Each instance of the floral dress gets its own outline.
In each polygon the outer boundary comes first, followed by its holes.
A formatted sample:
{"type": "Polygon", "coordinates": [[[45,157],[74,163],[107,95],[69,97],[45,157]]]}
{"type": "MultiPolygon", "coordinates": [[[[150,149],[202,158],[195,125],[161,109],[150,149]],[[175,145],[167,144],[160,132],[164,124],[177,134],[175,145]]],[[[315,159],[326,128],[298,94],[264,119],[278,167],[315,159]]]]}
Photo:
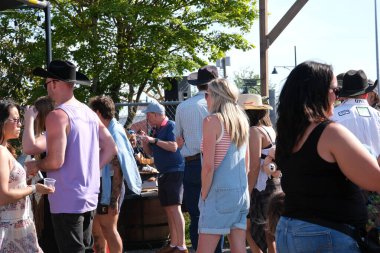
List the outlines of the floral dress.
{"type": "MultiPolygon", "coordinates": [[[[30,201],[29,197],[27,196],[17,201],[6,205],[0,206],[0,253],[28,253],[43,252],[38,244],[35,227],[32,217],[30,201]]],[[[15,189],[27,187],[26,182],[26,174],[21,164],[14,160],[14,167],[11,169],[9,177],[9,189],[15,189]]]]}

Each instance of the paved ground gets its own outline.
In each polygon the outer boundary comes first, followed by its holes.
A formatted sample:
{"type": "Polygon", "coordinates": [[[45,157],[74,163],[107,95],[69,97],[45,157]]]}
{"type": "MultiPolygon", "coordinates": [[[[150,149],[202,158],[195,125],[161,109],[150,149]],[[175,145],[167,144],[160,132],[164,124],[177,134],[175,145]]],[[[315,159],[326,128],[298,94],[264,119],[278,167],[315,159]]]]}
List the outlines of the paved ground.
{"type": "MultiPolygon", "coordinates": [[[[125,251],[128,253],[154,253],[159,249],[141,249],[143,250],[139,250],[125,251]]],[[[224,249],[223,252],[226,253],[230,253],[230,250],[228,249],[224,249]]],[[[195,251],[194,250],[190,248],[189,250],[191,250],[188,252],[195,253],[195,251]]],[[[250,253],[250,251],[248,247],[247,249],[247,253],[250,253]]]]}

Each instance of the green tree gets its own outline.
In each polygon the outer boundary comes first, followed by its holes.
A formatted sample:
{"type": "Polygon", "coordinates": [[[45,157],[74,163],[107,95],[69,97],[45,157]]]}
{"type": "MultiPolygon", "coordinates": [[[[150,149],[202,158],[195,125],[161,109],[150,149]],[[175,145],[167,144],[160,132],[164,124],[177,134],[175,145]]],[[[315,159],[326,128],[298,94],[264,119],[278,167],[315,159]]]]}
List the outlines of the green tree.
{"type": "MultiPolygon", "coordinates": [[[[171,87],[166,77],[181,76],[187,71],[193,71],[200,66],[224,56],[225,52],[232,48],[248,50],[254,47],[242,36],[249,31],[258,15],[255,1],[247,0],[130,0],[52,0],[52,31],[53,59],[68,59],[74,61],[80,67],[80,71],[89,76],[94,81],[91,89],[83,87],[76,90],[76,95],[83,101],[94,95],[105,94],[111,96],[115,102],[138,101],[143,91],[155,96],[160,93],[160,89],[171,87]]],[[[2,47],[0,49],[0,96],[10,96],[24,103],[32,101],[44,92],[41,86],[41,80],[32,76],[30,71],[37,66],[44,66],[45,52],[44,32],[41,21],[37,16],[43,16],[42,10],[24,9],[19,11],[0,13],[1,22],[0,35],[2,47]]]]}

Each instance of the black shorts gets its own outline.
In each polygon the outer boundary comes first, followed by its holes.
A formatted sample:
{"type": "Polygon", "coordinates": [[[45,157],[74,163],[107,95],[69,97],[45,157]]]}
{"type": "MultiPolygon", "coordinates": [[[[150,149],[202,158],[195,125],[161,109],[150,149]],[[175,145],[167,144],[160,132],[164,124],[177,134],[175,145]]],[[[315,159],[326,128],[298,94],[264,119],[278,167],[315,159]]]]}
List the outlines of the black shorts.
{"type": "MultiPolygon", "coordinates": [[[[102,186],[102,178],[100,178],[100,191],[98,195],[98,203],[96,211],[96,214],[101,215],[108,214],[108,211],[109,205],[107,205],[101,204],[102,186]]],[[[118,212],[120,213],[121,206],[124,199],[125,191],[124,180],[123,180],[121,189],[120,196],[118,203],[118,212]]],[[[114,176],[111,176],[111,190],[113,185],[112,181],[113,177],[114,176]]]]}
{"type": "Polygon", "coordinates": [[[180,205],[182,204],[183,196],[183,178],[184,174],[181,170],[181,172],[173,172],[162,174],[159,175],[158,180],[158,195],[160,202],[162,206],[180,205]]]}

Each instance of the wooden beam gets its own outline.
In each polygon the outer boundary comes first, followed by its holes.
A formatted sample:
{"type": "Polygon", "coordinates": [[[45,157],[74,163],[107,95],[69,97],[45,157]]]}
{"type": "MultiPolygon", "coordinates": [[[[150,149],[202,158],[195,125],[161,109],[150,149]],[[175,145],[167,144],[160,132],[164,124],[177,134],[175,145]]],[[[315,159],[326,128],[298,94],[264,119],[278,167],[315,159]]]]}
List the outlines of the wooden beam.
{"type": "Polygon", "coordinates": [[[309,0],[297,0],[286,13],[281,19],[274,27],[271,31],[267,36],[267,40],[268,46],[269,47],[281,33],[286,27],[293,19],[308,1],[309,0]]]}
{"type": "Polygon", "coordinates": [[[269,47],[293,19],[308,1],[309,0],[297,0],[275,26],[269,34],[267,32],[267,25],[268,21],[267,16],[267,0],[259,0],[259,14],[260,46],[260,69],[261,91],[261,95],[265,97],[269,95],[268,74],[268,49],[269,47]]]}

